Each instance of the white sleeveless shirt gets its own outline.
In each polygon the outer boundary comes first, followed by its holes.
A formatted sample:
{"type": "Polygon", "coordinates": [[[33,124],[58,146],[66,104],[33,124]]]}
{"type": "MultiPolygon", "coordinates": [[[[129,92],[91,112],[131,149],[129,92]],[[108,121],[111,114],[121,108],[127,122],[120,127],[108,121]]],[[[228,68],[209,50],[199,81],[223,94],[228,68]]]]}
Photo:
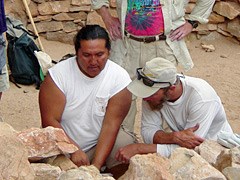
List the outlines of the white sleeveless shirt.
{"type": "Polygon", "coordinates": [[[68,59],[57,64],[49,70],[51,77],[57,86],[65,95],[66,99],[66,103],[65,108],[62,115],[61,124],[66,133],[76,142],[83,151],[87,151],[91,148],[96,145],[101,130],[102,124],[106,110],[107,105],[110,98],[125,88],[131,81],[131,80],[127,72],[121,67],[112,61],[108,60],[105,67],[99,75],[93,78],[88,77],[81,72],[78,66],[76,60],[76,56],[68,59]]]}

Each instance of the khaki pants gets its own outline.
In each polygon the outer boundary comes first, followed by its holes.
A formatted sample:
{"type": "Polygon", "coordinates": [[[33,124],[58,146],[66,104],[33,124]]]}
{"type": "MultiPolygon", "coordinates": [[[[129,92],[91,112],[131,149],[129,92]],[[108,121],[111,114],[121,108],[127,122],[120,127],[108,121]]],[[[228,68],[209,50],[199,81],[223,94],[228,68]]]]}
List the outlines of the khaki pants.
{"type": "MultiPolygon", "coordinates": [[[[115,158],[115,156],[119,148],[123,147],[129,144],[136,143],[137,140],[134,134],[122,126],[121,127],[117,136],[115,143],[111,152],[106,161],[106,167],[110,169],[115,166],[121,164],[121,162],[117,161],[115,158]]],[[[95,151],[96,150],[96,146],[94,147],[88,151],[86,153],[91,161],[93,160],[95,151]]]]}
{"type": "Polygon", "coordinates": [[[177,66],[177,60],[172,50],[166,42],[165,40],[156,41],[151,43],[148,43],[140,42],[127,38],[125,40],[127,48],[127,54],[126,52],[125,62],[123,62],[123,66],[127,71],[132,79],[135,79],[136,75],[136,69],[140,67],[144,67],[147,61],[149,61],[154,58],[159,57],[165,58],[166,59],[170,61],[177,66]]]}
{"type": "MultiPolygon", "coordinates": [[[[165,58],[167,59],[177,66],[178,63],[176,58],[172,50],[167,43],[163,40],[150,43],[139,42],[125,37],[125,40],[126,48],[123,47],[123,44],[116,44],[112,49],[111,53],[111,57],[110,59],[122,66],[125,70],[126,69],[130,76],[132,80],[134,80],[136,76],[136,70],[137,68],[145,66],[146,62],[154,58],[159,57],[165,58]],[[126,52],[122,50],[125,48],[126,52]]],[[[131,107],[128,114],[125,118],[122,124],[125,127],[132,131],[134,131],[135,118],[137,110],[136,105],[136,97],[134,96],[133,95],[131,107]]]]}

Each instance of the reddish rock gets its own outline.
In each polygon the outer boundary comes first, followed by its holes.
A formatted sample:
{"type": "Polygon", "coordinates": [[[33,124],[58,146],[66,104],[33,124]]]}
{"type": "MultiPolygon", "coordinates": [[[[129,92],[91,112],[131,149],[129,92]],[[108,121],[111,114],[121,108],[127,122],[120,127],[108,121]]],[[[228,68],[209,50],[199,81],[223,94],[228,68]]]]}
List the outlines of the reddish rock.
{"type": "Polygon", "coordinates": [[[30,161],[36,161],[45,158],[60,154],[66,154],[75,152],[78,148],[70,142],[69,138],[68,138],[63,130],[59,128],[48,127],[40,129],[41,128],[32,128],[22,131],[17,134],[17,136],[23,143],[27,148],[28,150],[28,156],[30,161]]]}

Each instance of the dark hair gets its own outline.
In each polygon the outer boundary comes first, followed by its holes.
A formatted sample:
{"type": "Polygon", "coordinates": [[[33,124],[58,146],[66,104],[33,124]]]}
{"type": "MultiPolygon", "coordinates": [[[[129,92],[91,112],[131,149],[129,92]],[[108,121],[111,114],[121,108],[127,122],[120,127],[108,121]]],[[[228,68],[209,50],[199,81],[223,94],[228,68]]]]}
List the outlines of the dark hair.
{"type": "Polygon", "coordinates": [[[82,48],[81,47],[80,41],[83,40],[90,40],[101,39],[105,39],[106,41],[106,46],[105,46],[109,51],[111,48],[111,44],[109,36],[106,30],[102,27],[98,25],[86,25],[86,26],[79,30],[77,34],[74,39],[75,50],[77,54],[78,49],[82,48]]]}

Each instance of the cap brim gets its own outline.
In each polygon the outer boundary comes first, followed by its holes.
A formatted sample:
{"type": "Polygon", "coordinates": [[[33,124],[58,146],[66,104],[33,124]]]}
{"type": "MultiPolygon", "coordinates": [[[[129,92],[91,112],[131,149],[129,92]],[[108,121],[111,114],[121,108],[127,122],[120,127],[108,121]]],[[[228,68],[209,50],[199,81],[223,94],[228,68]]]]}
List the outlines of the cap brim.
{"type": "Polygon", "coordinates": [[[142,81],[137,79],[136,79],[130,83],[127,87],[128,90],[133,94],[138,97],[145,98],[150,96],[157,92],[161,87],[151,87],[144,85],[142,81]]]}

